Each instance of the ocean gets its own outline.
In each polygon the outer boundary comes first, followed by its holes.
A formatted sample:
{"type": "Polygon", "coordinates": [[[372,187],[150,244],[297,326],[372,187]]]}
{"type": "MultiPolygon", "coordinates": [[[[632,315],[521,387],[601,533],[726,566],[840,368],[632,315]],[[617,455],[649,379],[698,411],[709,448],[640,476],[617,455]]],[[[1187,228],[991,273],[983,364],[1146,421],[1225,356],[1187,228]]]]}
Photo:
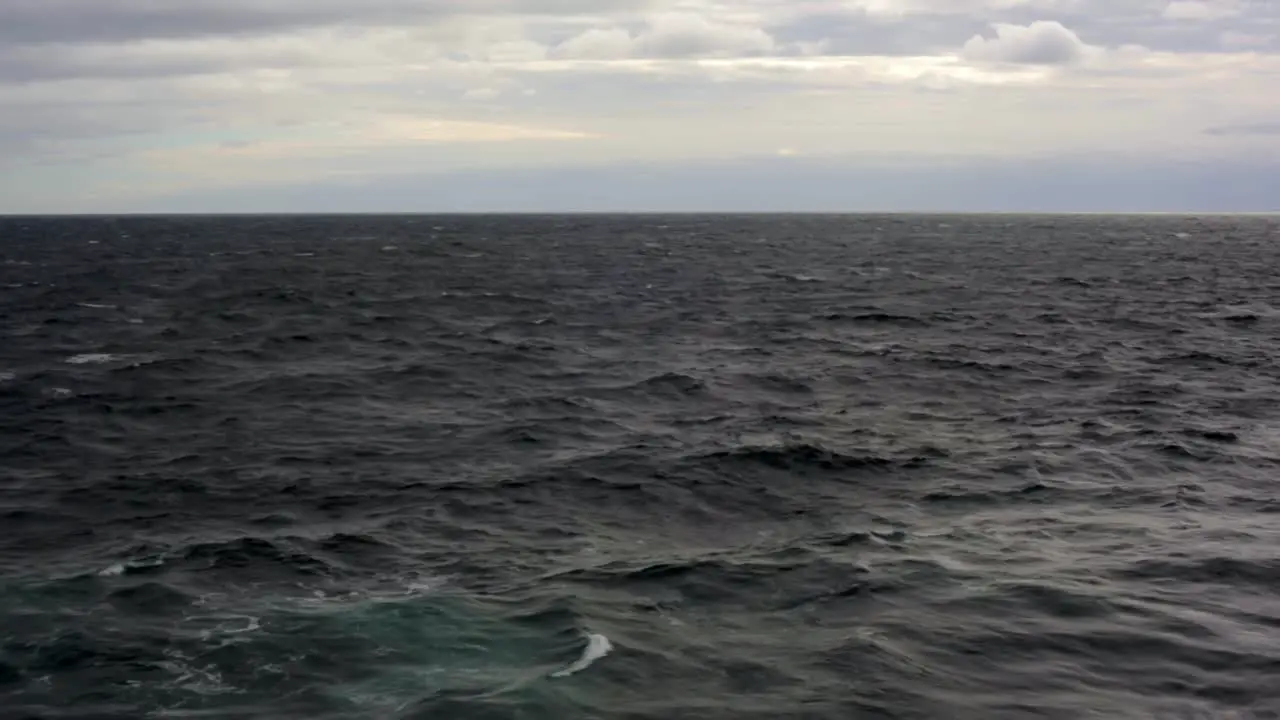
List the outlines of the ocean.
{"type": "Polygon", "coordinates": [[[1280,216],[597,215],[589,216],[0,217],[0,718],[67,720],[146,718],[569,720],[908,720],[1280,718],[1280,216]]]}

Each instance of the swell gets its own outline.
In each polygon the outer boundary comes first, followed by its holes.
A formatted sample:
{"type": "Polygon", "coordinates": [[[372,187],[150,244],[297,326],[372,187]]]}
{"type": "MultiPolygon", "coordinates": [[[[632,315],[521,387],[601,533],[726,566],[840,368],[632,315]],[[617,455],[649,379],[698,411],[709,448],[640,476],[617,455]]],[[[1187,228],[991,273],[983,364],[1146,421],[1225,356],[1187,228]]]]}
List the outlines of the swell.
{"type": "Polygon", "coordinates": [[[819,471],[882,470],[895,465],[894,460],[874,455],[853,455],[831,450],[815,445],[801,443],[771,447],[742,447],[710,453],[696,457],[696,461],[719,465],[749,467],[760,466],[780,470],[798,471],[813,470],[819,471]]]}
{"type": "Polygon", "coordinates": [[[1174,716],[1165,705],[1216,716],[1257,710],[1275,697],[1277,629],[1272,481],[1280,449],[1272,328],[1277,260],[1270,221],[1213,218],[815,217],[406,218],[169,218],[0,220],[8,293],[0,302],[12,329],[0,351],[0,619],[0,703],[32,716],[90,717],[144,711],[283,717],[529,717],[734,718],[1174,716]],[[598,635],[614,649],[574,675],[552,678],[582,658],[598,635]]]}

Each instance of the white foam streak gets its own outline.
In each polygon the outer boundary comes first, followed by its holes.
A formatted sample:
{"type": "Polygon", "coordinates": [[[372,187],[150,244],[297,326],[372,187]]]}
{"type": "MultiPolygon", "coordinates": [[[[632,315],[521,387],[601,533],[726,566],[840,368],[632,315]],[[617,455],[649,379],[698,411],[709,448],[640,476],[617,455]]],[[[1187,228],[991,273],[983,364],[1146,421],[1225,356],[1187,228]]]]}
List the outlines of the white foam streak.
{"type": "Polygon", "coordinates": [[[613,648],[612,644],[606,636],[598,634],[587,634],[588,643],[581,657],[574,663],[565,669],[552,673],[551,677],[566,677],[582,671],[590,667],[593,663],[609,654],[613,648]]]}
{"type": "Polygon", "coordinates": [[[110,362],[116,359],[114,355],[103,353],[89,353],[73,356],[65,360],[69,364],[81,365],[86,364],[98,364],[110,362]]]}
{"type": "Polygon", "coordinates": [[[111,565],[98,572],[98,576],[103,577],[110,577],[121,576],[131,571],[157,567],[164,563],[164,557],[157,557],[138,560],[128,561],[111,565]]]}

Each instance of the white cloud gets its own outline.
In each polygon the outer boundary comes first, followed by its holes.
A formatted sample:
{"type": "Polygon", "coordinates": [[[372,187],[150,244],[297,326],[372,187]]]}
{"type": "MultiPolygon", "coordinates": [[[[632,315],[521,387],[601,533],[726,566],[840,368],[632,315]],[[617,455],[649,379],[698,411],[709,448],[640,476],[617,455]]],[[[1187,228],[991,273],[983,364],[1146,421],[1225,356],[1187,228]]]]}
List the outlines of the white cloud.
{"type": "Polygon", "coordinates": [[[652,57],[678,58],[682,57],[737,56],[769,53],[775,49],[774,39],[761,28],[717,22],[701,15],[689,13],[661,14],[650,21],[649,28],[637,38],[641,54],[652,57]]]}
{"type": "Polygon", "coordinates": [[[552,53],[555,57],[562,58],[594,60],[606,60],[630,57],[637,46],[637,39],[627,29],[614,27],[612,28],[592,28],[560,44],[552,53]]]}
{"type": "Polygon", "coordinates": [[[995,38],[989,38],[977,34],[966,42],[962,50],[962,56],[970,61],[1041,65],[1060,65],[1075,62],[1095,49],[1084,43],[1076,33],[1055,21],[1037,21],[1025,26],[1006,24],[994,24],[995,38]]]}
{"type": "Polygon", "coordinates": [[[645,26],[636,33],[617,27],[590,29],[560,44],[553,53],[556,57],[570,59],[597,59],[726,57],[767,54],[777,49],[774,39],[761,28],[742,24],[717,21],[695,13],[681,12],[660,14],[649,19],[645,26]]]}
{"type": "Polygon", "coordinates": [[[926,15],[961,16],[985,16],[1023,9],[1042,11],[1069,8],[1079,4],[1080,0],[844,0],[840,2],[812,2],[809,6],[830,8],[834,7],[858,11],[872,17],[891,19],[904,19],[914,16],[926,15]]]}

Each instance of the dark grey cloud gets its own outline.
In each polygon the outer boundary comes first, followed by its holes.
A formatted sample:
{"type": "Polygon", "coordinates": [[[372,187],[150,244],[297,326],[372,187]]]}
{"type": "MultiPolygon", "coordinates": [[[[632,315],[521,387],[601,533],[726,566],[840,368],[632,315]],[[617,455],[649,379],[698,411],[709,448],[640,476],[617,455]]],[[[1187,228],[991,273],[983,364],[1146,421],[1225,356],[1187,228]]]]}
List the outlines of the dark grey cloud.
{"type": "Polygon", "coordinates": [[[161,96],[148,99],[117,100],[108,105],[68,100],[10,105],[12,112],[0,113],[0,172],[20,161],[34,159],[42,163],[51,163],[80,158],[130,155],[129,144],[133,142],[145,142],[149,134],[168,125],[190,124],[199,113],[198,109],[173,103],[161,96]]]}
{"type": "Polygon", "coordinates": [[[188,38],[224,35],[258,35],[312,27],[337,25],[348,26],[392,25],[450,16],[514,14],[535,15],[592,14],[641,9],[651,4],[647,0],[199,0],[1,0],[0,5],[0,43],[55,43],[120,42],[164,38],[188,38]]]}
{"type": "Polygon", "coordinates": [[[292,67],[298,64],[282,54],[274,58],[255,57],[249,58],[232,54],[214,54],[186,57],[149,57],[124,53],[97,55],[72,47],[58,53],[47,53],[30,46],[6,47],[0,44],[0,81],[15,83],[68,80],[146,79],[208,74],[240,68],[257,69],[276,67],[292,67]]]}

